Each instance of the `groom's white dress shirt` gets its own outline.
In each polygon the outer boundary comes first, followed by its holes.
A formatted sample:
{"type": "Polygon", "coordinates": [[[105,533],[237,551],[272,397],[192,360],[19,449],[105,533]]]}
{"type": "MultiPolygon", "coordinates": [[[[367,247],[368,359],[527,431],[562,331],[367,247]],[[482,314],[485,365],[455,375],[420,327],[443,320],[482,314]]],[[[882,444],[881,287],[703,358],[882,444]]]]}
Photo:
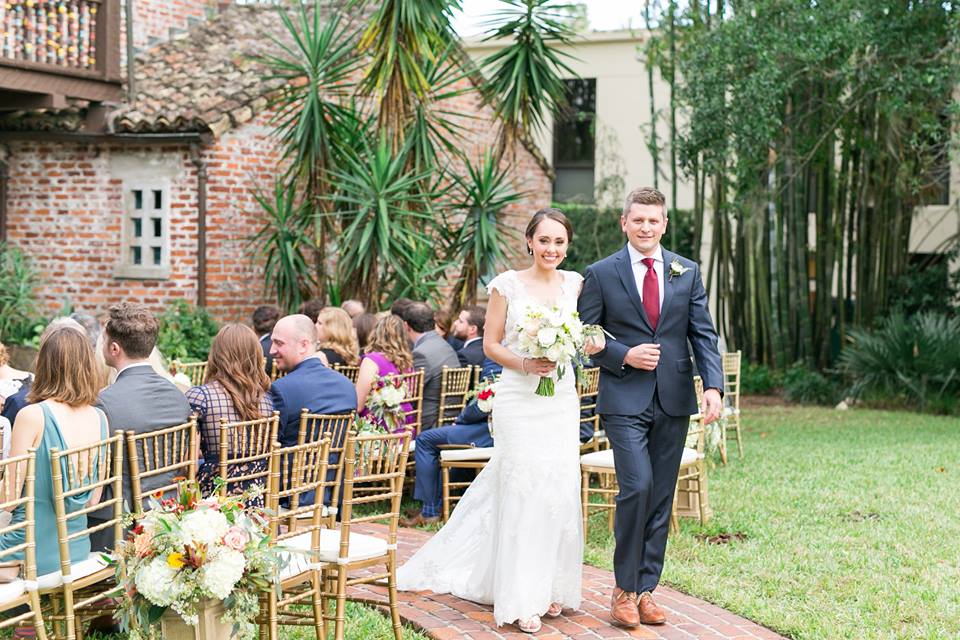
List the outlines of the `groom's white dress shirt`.
{"type": "MultiPolygon", "coordinates": [[[[629,254],[638,292],[642,302],[643,298],[643,284],[648,268],[642,261],[647,257],[628,243],[627,245],[629,254]]],[[[660,309],[662,310],[664,291],[664,262],[662,248],[659,244],[651,257],[654,259],[654,267],[658,280],[659,304],[660,309]]]]}

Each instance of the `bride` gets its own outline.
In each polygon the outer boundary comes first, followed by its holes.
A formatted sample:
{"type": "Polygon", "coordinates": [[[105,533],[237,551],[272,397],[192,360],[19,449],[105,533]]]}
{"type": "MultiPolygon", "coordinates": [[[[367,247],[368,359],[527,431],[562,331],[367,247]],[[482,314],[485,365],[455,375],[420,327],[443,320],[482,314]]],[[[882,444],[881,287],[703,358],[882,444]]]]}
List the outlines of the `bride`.
{"type": "MultiPolygon", "coordinates": [[[[502,272],[488,284],[489,299],[484,334],[484,354],[504,367],[497,387],[492,418],[495,447],[491,459],[466,492],[446,525],[397,571],[400,590],[428,590],[452,595],[483,604],[493,604],[496,624],[515,622],[522,631],[536,633],[541,627],[540,615],[559,616],[563,609],[580,607],[583,538],[580,499],[579,432],[579,403],[572,366],[556,384],[554,397],[535,395],[540,376],[556,376],[556,363],[543,359],[531,359],[518,351],[516,326],[530,306],[557,306],[566,314],[575,313],[582,278],[578,273],[558,270],[574,233],[568,219],[556,208],[538,210],[526,227],[527,250],[534,262],[527,270],[502,272]]],[[[590,344],[589,352],[599,351],[600,345],[590,344]]]]}

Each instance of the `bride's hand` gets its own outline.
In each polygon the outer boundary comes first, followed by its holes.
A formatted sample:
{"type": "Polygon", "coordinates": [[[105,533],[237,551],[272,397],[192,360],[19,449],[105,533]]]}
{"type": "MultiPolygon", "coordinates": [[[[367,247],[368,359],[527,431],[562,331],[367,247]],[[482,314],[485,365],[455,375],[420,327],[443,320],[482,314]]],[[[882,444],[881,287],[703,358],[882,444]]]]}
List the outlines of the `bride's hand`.
{"type": "Polygon", "coordinates": [[[590,336],[586,341],[584,345],[584,351],[586,355],[591,356],[601,351],[605,348],[605,337],[601,334],[596,336],[590,336]]]}
{"type": "Polygon", "coordinates": [[[534,374],[543,377],[547,376],[556,369],[556,363],[545,358],[537,358],[535,359],[526,359],[524,365],[526,372],[530,374],[534,374]]]}

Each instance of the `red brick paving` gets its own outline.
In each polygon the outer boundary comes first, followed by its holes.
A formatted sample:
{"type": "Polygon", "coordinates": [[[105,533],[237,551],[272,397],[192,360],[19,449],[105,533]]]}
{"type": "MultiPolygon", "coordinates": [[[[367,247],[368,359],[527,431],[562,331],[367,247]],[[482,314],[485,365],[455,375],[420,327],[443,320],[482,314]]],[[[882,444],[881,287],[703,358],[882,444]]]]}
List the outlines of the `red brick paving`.
{"type": "MultiPolygon", "coordinates": [[[[579,610],[566,610],[558,619],[543,618],[543,629],[535,637],[541,640],[641,639],[688,640],[785,640],[781,636],[766,628],[724,610],[714,605],[663,586],[657,589],[656,602],[668,612],[669,622],[660,627],[644,626],[630,630],[614,627],[609,619],[608,606],[613,577],[611,572],[584,565],[583,582],[583,601],[579,610]]],[[[496,628],[490,607],[427,591],[399,593],[400,613],[405,622],[437,640],[496,640],[530,638],[511,624],[496,628]]],[[[397,553],[401,562],[412,555],[432,534],[421,530],[400,528],[397,553]]],[[[352,587],[355,596],[386,602],[386,588],[373,586],[352,587]]],[[[383,534],[385,528],[375,525],[354,528],[359,532],[383,534]]]]}

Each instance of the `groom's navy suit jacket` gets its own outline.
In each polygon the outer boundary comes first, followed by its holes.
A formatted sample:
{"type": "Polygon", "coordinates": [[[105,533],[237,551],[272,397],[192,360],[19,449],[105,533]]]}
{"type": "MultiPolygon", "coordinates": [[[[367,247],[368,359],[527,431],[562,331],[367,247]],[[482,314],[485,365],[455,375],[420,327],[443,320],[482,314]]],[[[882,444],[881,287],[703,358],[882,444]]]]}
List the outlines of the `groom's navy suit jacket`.
{"type": "Polygon", "coordinates": [[[622,250],[587,267],[578,306],[583,323],[600,324],[615,338],[606,337],[606,348],[592,357],[601,367],[601,380],[596,412],[602,414],[641,415],[651,402],[655,391],[665,413],[672,416],[692,415],[697,412],[692,366],[687,343],[691,346],[705,388],[715,388],[723,392],[722,367],[717,346],[718,338],[709,312],[707,297],[698,264],[664,249],[663,302],[656,331],[652,329],[642,304],[626,244],[622,250]],[[660,359],[655,371],[639,370],[622,363],[630,347],[644,343],[660,343],[660,359]],[[681,275],[670,276],[670,264],[675,260],[688,269],[681,275]]]}

